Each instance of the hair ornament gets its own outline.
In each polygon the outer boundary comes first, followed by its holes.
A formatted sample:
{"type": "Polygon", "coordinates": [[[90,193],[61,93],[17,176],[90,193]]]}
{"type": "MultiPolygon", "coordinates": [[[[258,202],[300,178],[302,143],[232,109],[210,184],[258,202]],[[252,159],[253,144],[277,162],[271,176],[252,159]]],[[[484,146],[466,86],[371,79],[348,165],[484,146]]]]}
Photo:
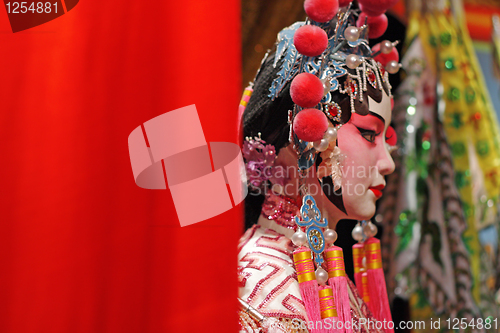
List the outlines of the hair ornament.
{"type": "Polygon", "coordinates": [[[259,133],[258,137],[251,138],[249,137],[245,138],[242,149],[245,165],[248,185],[251,190],[263,192],[268,185],[268,181],[282,185],[284,180],[277,176],[277,170],[274,165],[276,157],[276,151],[274,146],[269,144],[262,140],[259,133]]]}
{"type": "Polygon", "coordinates": [[[342,111],[340,107],[337,103],[332,101],[332,102],[327,103],[323,104],[323,110],[327,116],[327,117],[331,119],[332,122],[336,122],[340,123],[342,114],[342,111]]]}

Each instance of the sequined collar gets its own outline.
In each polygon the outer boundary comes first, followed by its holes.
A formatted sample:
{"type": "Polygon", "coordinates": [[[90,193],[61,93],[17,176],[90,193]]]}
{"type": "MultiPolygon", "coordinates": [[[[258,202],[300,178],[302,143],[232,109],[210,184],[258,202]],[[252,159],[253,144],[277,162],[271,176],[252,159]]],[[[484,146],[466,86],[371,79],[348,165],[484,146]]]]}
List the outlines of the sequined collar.
{"type": "MultiPolygon", "coordinates": [[[[275,230],[284,234],[288,237],[296,231],[297,226],[294,220],[294,217],[299,214],[299,206],[297,201],[291,198],[281,195],[274,194],[272,191],[269,191],[262,206],[261,217],[259,220],[259,224],[263,220],[273,221],[277,226],[282,227],[281,230],[275,230]]],[[[273,229],[271,223],[265,223],[268,224],[263,226],[273,229]]]]}

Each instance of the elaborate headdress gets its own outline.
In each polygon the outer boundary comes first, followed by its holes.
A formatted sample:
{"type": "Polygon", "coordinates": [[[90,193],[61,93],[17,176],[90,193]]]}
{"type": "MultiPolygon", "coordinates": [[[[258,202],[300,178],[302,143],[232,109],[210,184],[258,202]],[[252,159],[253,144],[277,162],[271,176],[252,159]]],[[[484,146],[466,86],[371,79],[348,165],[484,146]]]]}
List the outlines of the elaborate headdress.
{"type": "Polygon", "coordinates": [[[377,51],[373,52],[368,45],[367,18],[361,23],[362,15],[358,21],[358,28],[354,24],[354,18],[349,6],[332,15],[323,15],[323,7],[334,6],[335,1],[306,1],[305,10],[311,18],[303,22],[297,22],[279,33],[273,66],[280,68],[270,88],[269,96],[273,101],[290,81],[290,96],[295,105],[289,113],[292,126],[290,133],[290,140],[298,148],[300,169],[307,169],[313,164],[315,153],[327,150],[330,141],[336,141],[336,131],[351,117],[342,115],[346,112],[355,113],[357,109],[357,104],[362,104],[365,98],[364,93],[370,88],[384,90],[391,97],[388,74],[397,72],[401,65],[397,62],[398,56],[393,43],[386,41],[377,46],[377,51]],[[348,96],[348,110],[337,103],[348,96]],[[328,130],[329,123],[335,125],[334,130],[328,130]]]}
{"type": "MultiPolygon", "coordinates": [[[[336,191],[340,186],[342,154],[337,146],[337,130],[348,121],[353,113],[368,114],[368,94],[376,99],[384,93],[392,98],[388,75],[399,70],[399,56],[392,42],[384,41],[370,50],[367,39],[381,36],[387,27],[387,19],[383,13],[398,0],[358,0],[362,13],[351,10],[350,0],[306,0],[304,5],[308,18],[305,22],[297,22],[279,33],[275,52],[266,55],[253,87],[247,88],[241,107],[247,107],[243,117],[244,133],[247,138],[244,153],[247,161],[258,152],[262,155],[258,158],[263,167],[272,163],[279,149],[290,142],[298,154],[298,167],[300,175],[320,161],[324,171],[318,171],[319,182],[330,181],[336,191]],[[274,144],[276,149],[266,146],[265,142],[274,144]]],[[[350,321],[350,311],[343,260],[342,249],[333,245],[337,237],[335,231],[328,229],[328,221],[322,217],[313,197],[307,193],[307,187],[301,186],[303,203],[299,215],[295,217],[297,231],[291,239],[298,248],[293,252],[301,294],[306,305],[309,320],[316,321],[338,316],[343,322],[350,321]],[[324,261],[323,251],[325,255],[328,273],[321,266],[324,261]],[[329,294],[336,302],[332,305],[330,301],[329,294]]],[[[380,248],[375,240],[372,226],[368,225],[361,241],[367,240],[365,253],[369,253],[368,264],[368,283],[380,285],[369,287],[376,292],[370,295],[370,307],[378,320],[391,320],[380,261],[380,248]]],[[[256,179],[249,176],[250,186],[265,184],[266,178],[256,179]]]]}
{"type": "MultiPolygon", "coordinates": [[[[256,78],[255,87],[247,87],[242,104],[242,109],[247,108],[244,117],[244,136],[252,138],[262,132],[262,138],[267,142],[273,142],[277,150],[289,142],[293,143],[298,153],[299,169],[306,170],[314,164],[318,153],[325,151],[336,138],[337,130],[350,119],[351,113],[360,112],[366,114],[368,110],[366,91],[384,91],[391,96],[388,74],[397,72],[401,66],[398,62],[399,56],[393,42],[384,41],[370,49],[367,38],[371,35],[372,27],[379,37],[388,25],[382,7],[392,5],[396,1],[379,1],[373,10],[371,1],[359,1],[362,8],[367,10],[370,16],[374,13],[379,16],[371,17],[361,12],[356,22],[355,17],[356,13],[349,6],[338,9],[339,2],[335,0],[307,0],[304,5],[309,18],[304,22],[297,22],[281,31],[278,35],[275,52],[266,54],[261,69],[256,78]],[[254,98],[250,98],[254,89],[254,98]]],[[[328,156],[322,156],[326,162],[338,161],[338,149],[328,156]]],[[[330,167],[322,170],[335,171],[335,163],[330,163],[330,167]]],[[[340,4],[349,4],[349,1],[340,1],[340,4]]],[[[333,185],[338,188],[338,183],[333,185]]]]}

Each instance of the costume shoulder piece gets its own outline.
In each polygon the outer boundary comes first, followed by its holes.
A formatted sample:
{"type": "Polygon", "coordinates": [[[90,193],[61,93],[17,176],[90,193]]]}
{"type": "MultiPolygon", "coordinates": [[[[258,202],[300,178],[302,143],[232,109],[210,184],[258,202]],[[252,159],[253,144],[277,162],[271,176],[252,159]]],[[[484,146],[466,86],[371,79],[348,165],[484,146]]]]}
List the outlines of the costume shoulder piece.
{"type": "Polygon", "coordinates": [[[238,277],[241,298],[264,315],[274,317],[306,320],[306,314],[304,304],[301,298],[292,258],[293,246],[289,238],[270,229],[263,228],[259,225],[256,225],[245,233],[241,240],[242,246],[239,254],[238,277]]]}

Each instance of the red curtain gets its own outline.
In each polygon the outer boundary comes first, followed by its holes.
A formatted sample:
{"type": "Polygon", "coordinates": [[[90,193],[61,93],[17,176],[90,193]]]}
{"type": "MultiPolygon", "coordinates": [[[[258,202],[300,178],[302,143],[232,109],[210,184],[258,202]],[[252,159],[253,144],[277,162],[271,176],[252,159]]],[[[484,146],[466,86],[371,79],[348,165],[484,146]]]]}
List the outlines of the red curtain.
{"type": "MultiPolygon", "coordinates": [[[[240,94],[240,24],[239,1],[220,0],[146,1],[102,1],[82,0],[74,9],[59,18],[24,32],[12,34],[6,13],[0,8],[0,150],[1,162],[0,194],[0,331],[4,333],[59,332],[236,332],[236,245],[241,229],[240,206],[213,219],[180,229],[169,191],[144,190],[135,185],[128,155],[127,138],[133,129],[153,117],[190,104],[196,104],[207,141],[236,141],[236,115],[240,94]]],[[[200,188],[208,197],[210,188],[200,188]]]]}

